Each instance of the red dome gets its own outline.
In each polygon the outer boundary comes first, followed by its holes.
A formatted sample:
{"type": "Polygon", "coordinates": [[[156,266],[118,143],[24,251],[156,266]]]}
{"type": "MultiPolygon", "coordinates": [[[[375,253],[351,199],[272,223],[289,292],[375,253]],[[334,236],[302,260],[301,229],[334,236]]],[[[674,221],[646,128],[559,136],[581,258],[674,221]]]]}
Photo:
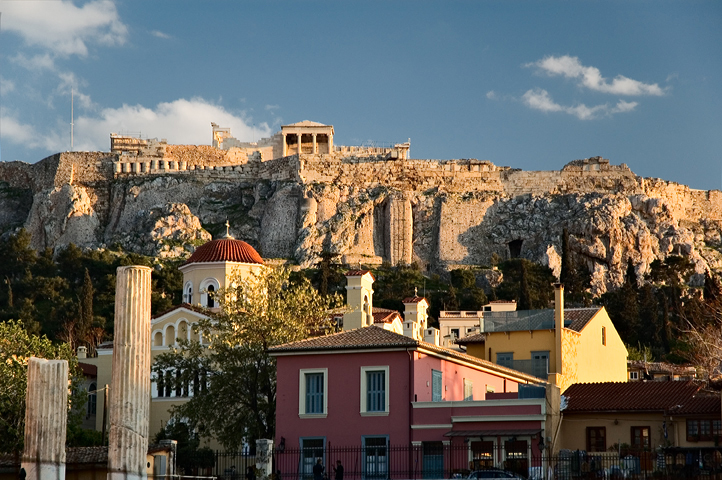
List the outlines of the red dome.
{"type": "Polygon", "coordinates": [[[230,238],[225,238],[210,241],[199,247],[184,264],[214,262],[233,262],[257,264],[264,264],[263,259],[254,248],[247,243],[243,241],[230,238]]]}

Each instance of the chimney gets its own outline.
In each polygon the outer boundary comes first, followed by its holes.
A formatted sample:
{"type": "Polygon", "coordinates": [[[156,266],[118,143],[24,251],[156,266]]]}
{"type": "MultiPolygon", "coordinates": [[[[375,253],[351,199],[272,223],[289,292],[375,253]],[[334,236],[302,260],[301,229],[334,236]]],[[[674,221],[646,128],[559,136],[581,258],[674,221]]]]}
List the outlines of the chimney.
{"type": "Polygon", "coordinates": [[[87,358],[87,347],[85,346],[79,346],[77,349],[77,358],[79,359],[83,359],[87,358]]]}
{"type": "MultiPolygon", "coordinates": [[[[564,325],[564,287],[562,283],[554,283],[555,297],[555,308],[554,312],[555,330],[555,373],[557,377],[563,375],[562,352],[562,333],[564,325]]],[[[555,383],[559,385],[558,379],[555,383]]]]}

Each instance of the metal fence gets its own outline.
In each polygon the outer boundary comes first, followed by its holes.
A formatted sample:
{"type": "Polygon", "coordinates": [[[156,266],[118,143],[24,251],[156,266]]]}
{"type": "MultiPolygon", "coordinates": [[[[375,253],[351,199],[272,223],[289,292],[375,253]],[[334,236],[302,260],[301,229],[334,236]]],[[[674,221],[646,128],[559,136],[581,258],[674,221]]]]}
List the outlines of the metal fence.
{"type": "Polygon", "coordinates": [[[622,479],[691,479],[722,480],[722,448],[692,449],[660,449],[653,451],[638,451],[630,450],[588,453],[581,451],[562,451],[558,455],[534,454],[527,448],[515,448],[509,445],[488,447],[468,444],[452,445],[433,442],[429,444],[409,446],[370,445],[349,447],[324,446],[320,448],[288,449],[274,453],[274,468],[276,480],[313,480],[313,467],[320,458],[324,469],[324,478],[334,480],[334,468],[339,460],[344,470],[343,480],[385,480],[466,478],[478,471],[487,470],[512,472],[521,478],[533,480],[622,479]]]}

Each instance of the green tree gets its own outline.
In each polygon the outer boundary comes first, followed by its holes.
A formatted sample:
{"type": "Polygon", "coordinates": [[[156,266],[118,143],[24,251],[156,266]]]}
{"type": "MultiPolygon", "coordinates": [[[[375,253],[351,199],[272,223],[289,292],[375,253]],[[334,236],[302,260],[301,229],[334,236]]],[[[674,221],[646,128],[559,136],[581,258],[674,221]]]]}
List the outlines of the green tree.
{"type": "Polygon", "coordinates": [[[257,438],[273,438],[275,430],[276,368],[275,360],[266,353],[270,347],[326,333],[332,328],[328,311],[340,303],[339,296],[321,296],[304,277],[295,283],[289,282],[289,270],[268,268],[256,275],[243,280],[237,275],[230,283],[236,287],[219,290],[216,295],[221,312],[199,322],[199,328],[209,343],[204,346],[195,341],[182,343],[177,351],[160,355],[155,366],[156,371],[171,369],[182,373],[169,380],[194,385],[194,396],[186,403],[173,407],[172,411],[174,418],[183,419],[202,436],[215,438],[228,449],[238,448],[244,440],[253,444],[257,438]]]}
{"type": "Polygon", "coordinates": [[[186,422],[178,421],[169,421],[155,436],[154,443],[158,443],[162,440],[177,440],[177,445],[176,456],[177,466],[181,471],[180,473],[187,475],[198,475],[200,469],[213,467],[215,463],[215,456],[213,451],[207,447],[200,447],[200,440],[197,434],[190,428],[186,422]]]}
{"type": "Polygon", "coordinates": [[[525,259],[511,259],[500,264],[499,268],[503,274],[503,280],[494,293],[500,299],[517,301],[518,309],[523,309],[521,304],[522,280],[522,272],[523,270],[527,286],[529,309],[539,309],[548,308],[554,296],[553,284],[555,279],[551,270],[547,267],[533,263],[525,259]]]}
{"type": "MultiPolygon", "coordinates": [[[[70,345],[53,343],[45,336],[41,337],[28,333],[21,321],[10,321],[0,323],[0,452],[20,452],[23,446],[24,438],[25,403],[28,359],[33,356],[48,359],[63,359],[69,361],[69,371],[71,382],[71,394],[69,398],[69,413],[71,405],[84,405],[86,397],[80,386],[82,379],[82,373],[78,367],[77,359],[70,345]]],[[[69,429],[77,424],[77,418],[70,416],[68,423],[69,429]]]]}

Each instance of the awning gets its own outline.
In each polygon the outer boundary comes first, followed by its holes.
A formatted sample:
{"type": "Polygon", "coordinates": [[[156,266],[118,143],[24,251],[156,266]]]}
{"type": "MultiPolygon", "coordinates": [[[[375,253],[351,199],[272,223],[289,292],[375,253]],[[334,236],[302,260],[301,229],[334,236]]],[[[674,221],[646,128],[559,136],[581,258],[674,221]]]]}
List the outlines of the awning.
{"type": "Polygon", "coordinates": [[[443,435],[449,437],[474,437],[497,436],[525,436],[536,435],[542,431],[538,429],[520,429],[518,430],[471,430],[473,431],[465,430],[450,431],[443,435]]]}

